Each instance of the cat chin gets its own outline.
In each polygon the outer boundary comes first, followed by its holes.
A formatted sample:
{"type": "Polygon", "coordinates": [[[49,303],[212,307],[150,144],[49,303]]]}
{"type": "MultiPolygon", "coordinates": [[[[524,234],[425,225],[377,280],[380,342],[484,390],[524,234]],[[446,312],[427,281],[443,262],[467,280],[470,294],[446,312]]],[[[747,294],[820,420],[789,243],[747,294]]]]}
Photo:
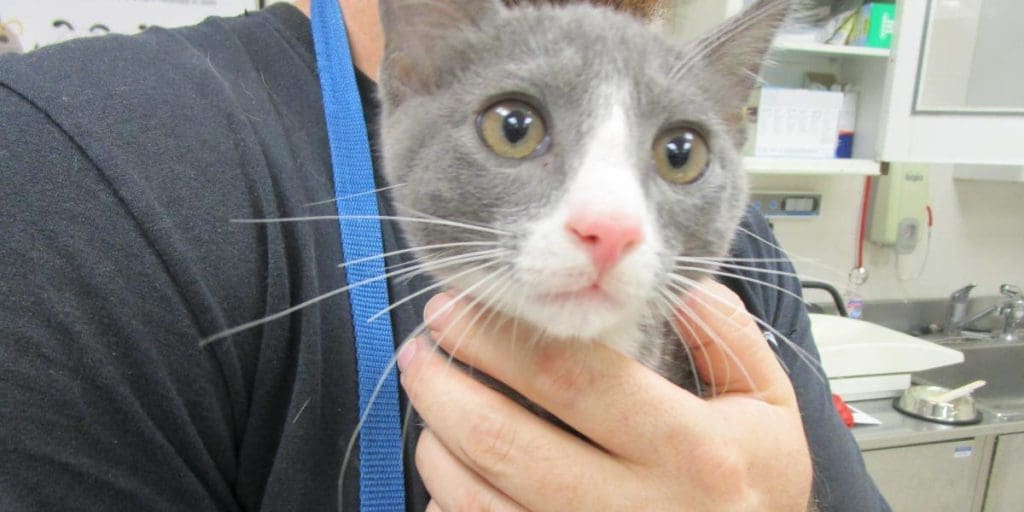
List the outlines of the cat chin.
{"type": "Polygon", "coordinates": [[[640,342],[640,325],[647,320],[646,299],[636,295],[636,289],[601,292],[584,292],[549,294],[529,286],[496,286],[500,293],[479,284],[489,276],[474,273],[456,278],[452,283],[454,288],[468,291],[467,301],[483,305],[512,319],[517,319],[535,329],[542,331],[545,339],[553,338],[567,342],[587,343],[598,342],[603,343],[631,355],[640,342]]]}
{"type": "Polygon", "coordinates": [[[597,307],[576,305],[564,306],[547,306],[543,304],[537,304],[520,310],[520,317],[532,324],[544,330],[548,337],[553,337],[567,342],[586,343],[603,343],[626,352],[631,352],[630,347],[634,346],[640,331],[640,324],[643,318],[641,314],[626,314],[621,307],[597,307]]]}
{"type": "Polygon", "coordinates": [[[544,333],[544,339],[555,342],[578,343],[602,343],[630,355],[635,355],[642,340],[641,325],[647,317],[643,309],[634,304],[644,304],[644,300],[630,300],[624,303],[605,297],[592,297],[572,295],[563,297],[548,297],[529,294],[518,298],[512,297],[493,306],[508,316],[518,318],[544,333]]]}

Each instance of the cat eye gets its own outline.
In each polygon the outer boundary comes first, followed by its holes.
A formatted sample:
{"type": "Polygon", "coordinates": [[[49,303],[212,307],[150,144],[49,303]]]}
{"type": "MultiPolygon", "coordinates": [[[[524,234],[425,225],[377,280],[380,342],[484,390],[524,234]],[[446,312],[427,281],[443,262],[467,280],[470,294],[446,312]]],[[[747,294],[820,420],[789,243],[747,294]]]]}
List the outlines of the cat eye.
{"type": "Polygon", "coordinates": [[[676,184],[690,184],[701,178],[709,166],[710,156],[708,145],[699,131],[689,127],[679,127],[665,131],[656,139],[653,149],[654,160],[660,176],[667,181],[676,184]]]}
{"type": "Polygon", "coordinates": [[[500,156],[513,159],[523,159],[540,154],[547,149],[548,137],[544,121],[537,109],[522,101],[509,99],[493,104],[480,113],[477,120],[478,133],[485,144],[495,153],[500,156]]]}

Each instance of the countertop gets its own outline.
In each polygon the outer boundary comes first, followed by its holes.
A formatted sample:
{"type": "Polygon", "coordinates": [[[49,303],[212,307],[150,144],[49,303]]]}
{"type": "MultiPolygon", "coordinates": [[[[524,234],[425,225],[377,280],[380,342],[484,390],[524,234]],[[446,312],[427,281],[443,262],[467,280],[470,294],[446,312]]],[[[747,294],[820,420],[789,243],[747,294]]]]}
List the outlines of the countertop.
{"type": "Polygon", "coordinates": [[[983,417],[982,422],[974,425],[960,426],[952,426],[916,419],[896,411],[892,405],[893,398],[851,402],[850,405],[857,408],[881,421],[881,425],[862,425],[853,427],[852,432],[861,450],[867,450],[897,446],[945,441],[1018,432],[1024,432],[1024,415],[1006,419],[982,410],[983,417]]]}

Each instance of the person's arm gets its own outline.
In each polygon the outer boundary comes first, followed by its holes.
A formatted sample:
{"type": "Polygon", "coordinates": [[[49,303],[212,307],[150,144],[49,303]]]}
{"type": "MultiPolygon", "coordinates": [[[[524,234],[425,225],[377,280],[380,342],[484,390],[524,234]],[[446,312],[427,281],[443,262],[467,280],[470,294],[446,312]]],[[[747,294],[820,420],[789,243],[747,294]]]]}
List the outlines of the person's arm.
{"type": "Polygon", "coordinates": [[[771,272],[729,269],[743,278],[723,278],[722,282],[738,293],[751,313],[772,326],[778,346],[777,350],[795,390],[814,465],[814,495],[821,512],[859,512],[888,511],[889,507],[866,471],[861,454],[850,432],[836,413],[831,398],[831,391],[820,367],[820,358],[811,333],[810,322],[802,297],[799,279],[791,275],[796,272],[788,254],[781,249],[767,221],[756,209],[750,208],[735,239],[731,255],[739,265],[751,265],[747,260],[755,259],[762,260],[752,265],[771,272]]]}
{"type": "Polygon", "coordinates": [[[225,476],[234,470],[233,420],[221,386],[220,369],[210,350],[199,347],[197,325],[160,257],[148,242],[143,230],[86,152],[44,112],[12,90],[0,85],[0,197],[0,402],[0,510],[236,510],[234,492],[225,476]]]}

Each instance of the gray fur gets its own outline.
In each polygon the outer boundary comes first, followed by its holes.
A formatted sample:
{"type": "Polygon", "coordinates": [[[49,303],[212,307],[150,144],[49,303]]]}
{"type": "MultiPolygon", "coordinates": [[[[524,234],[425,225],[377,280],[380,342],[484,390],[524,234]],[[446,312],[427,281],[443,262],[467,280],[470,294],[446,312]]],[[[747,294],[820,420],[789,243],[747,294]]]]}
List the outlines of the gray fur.
{"type": "MultiPolygon", "coordinates": [[[[764,0],[704,39],[685,46],[669,41],[628,15],[589,6],[505,8],[494,0],[381,0],[382,17],[387,43],[381,75],[383,161],[389,182],[405,184],[393,192],[396,202],[410,211],[510,232],[508,236],[422,223],[402,225],[412,247],[451,242],[492,240],[515,252],[526,225],[549,212],[565,191],[580,158],[579,149],[594,129],[608,87],[618,85],[628,91],[628,118],[633,139],[621,141],[637,155],[633,164],[669,251],[659,256],[663,267],[655,270],[663,282],[673,270],[674,255],[724,257],[748,199],[739,150],[743,143],[739,114],[755,84],[755,78],[775,32],[788,14],[788,0],[764,0]],[[492,153],[479,139],[476,128],[477,114],[493,102],[510,94],[530,98],[542,109],[551,137],[551,148],[541,156],[525,160],[507,160],[492,153]],[[670,184],[659,177],[649,155],[654,140],[662,130],[682,122],[699,128],[708,139],[713,160],[704,178],[690,185],[670,184]]],[[[690,372],[679,365],[679,343],[665,343],[676,336],[655,320],[654,304],[643,326],[650,343],[634,356],[681,385],[690,372]]],[[[455,266],[436,273],[439,278],[449,277],[463,269],[455,266]]],[[[429,261],[442,255],[425,250],[416,256],[429,261]]]]}

